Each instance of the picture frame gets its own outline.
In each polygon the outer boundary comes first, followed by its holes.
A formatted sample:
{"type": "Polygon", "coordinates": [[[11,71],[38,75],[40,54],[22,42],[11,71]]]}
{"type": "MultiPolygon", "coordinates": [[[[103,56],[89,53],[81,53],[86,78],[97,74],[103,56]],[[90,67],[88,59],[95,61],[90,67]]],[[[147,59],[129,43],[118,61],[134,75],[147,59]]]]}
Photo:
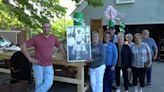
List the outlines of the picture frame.
{"type": "Polygon", "coordinates": [[[130,3],[134,3],[136,1],[134,0],[116,0],[116,4],[123,4],[130,3]]]}
{"type": "Polygon", "coordinates": [[[71,27],[67,27],[67,33],[66,31],[67,35],[67,61],[70,62],[83,62],[87,61],[87,59],[91,58],[91,39],[90,30],[90,26],[69,26],[71,27]]]}

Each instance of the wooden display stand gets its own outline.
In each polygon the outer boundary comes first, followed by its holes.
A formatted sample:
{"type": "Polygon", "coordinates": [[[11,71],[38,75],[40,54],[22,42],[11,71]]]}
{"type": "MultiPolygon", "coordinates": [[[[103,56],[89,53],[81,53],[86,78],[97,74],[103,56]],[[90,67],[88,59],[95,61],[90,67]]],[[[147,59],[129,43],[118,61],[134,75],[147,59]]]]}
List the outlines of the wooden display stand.
{"type": "MultiPolygon", "coordinates": [[[[88,90],[89,86],[89,84],[87,83],[85,83],[84,74],[85,70],[84,72],[84,67],[88,64],[85,62],[76,62],[70,63],[62,59],[61,56],[55,56],[57,57],[53,57],[53,63],[54,65],[58,65],[71,66],[76,68],[77,70],[77,77],[73,78],[66,77],[60,76],[55,76],[54,80],[57,81],[64,82],[68,83],[77,84],[77,92],[84,92],[88,90]]],[[[0,53],[0,60],[6,59],[10,59],[10,58],[13,54],[15,52],[2,52],[4,53],[0,53]]],[[[10,73],[10,70],[8,69],[0,68],[0,72],[6,73],[10,73]]]]}

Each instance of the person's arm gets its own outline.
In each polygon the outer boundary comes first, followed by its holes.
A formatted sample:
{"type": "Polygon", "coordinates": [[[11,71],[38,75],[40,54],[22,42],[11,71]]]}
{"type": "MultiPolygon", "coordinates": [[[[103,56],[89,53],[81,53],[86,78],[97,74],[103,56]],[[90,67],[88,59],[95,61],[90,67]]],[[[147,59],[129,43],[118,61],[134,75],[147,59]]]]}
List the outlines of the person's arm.
{"type": "Polygon", "coordinates": [[[145,66],[150,66],[152,63],[152,56],[150,46],[149,48],[148,44],[144,44],[146,45],[147,53],[147,60],[148,60],[145,64],[147,65],[145,66]]]}
{"type": "Polygon", "coordinates": [[[38,60],[32,58],[28,52],[27,47],[25,43],[24,43],[20,46],[21,48],[21,50],[26,57],[29,61],[29,62],[34,63],[38,63],[38,60]]]}
{"type": "Polygon", "coordinates": [[[157,59],[158,55],[158,48],[156,47],[157,48],[153,48],[155,49],[155,53],[153,58],[154,60],[157,59]]]}
{"type": "Polygon", "coordinates": [[[114,56],[113,60],[113,64],[111,64],[115,66],[117,64],[118,54],[117,48],[115,44],[113,47],[113,56],[114,56]]]}
{"type": "Polygon", "coordinates": [[[154,60],[157,59],[158,53],[158,48],[154,40],[155,39],[152,39],[153,47],[153,51],[154,55],[153,58],[154,60]]]}
{"type": "Polygon", "coordinates": [[[64,59],[66,59],[66,54],[64,49],[62,45],[60,45],[59,50],[63,56],[64,59]]]}
{"type": "Polygon", "coordinates": [[[116,45],[114,43],[113,50],[113,61],[111,69],[112,71],[115,70],[115,65],[116,67],[118,57],[118,53],[116,45]]]}
{"type": "Polygon", "coordinates": [[[53,46],[57,47],[63,56],[64,59],[66,59],[66,52],[62,43],[55,37],[54,36],[54,41],[55,45],[53,46]]]}
{"type": "Polygon", "coordinates": [[[129,46],[127,46],[128,52],[128,58],[129,58],[128,62],[129,60],[128,64],[128,68],[131,68],[133,56],[132,51],[129,46]]]}

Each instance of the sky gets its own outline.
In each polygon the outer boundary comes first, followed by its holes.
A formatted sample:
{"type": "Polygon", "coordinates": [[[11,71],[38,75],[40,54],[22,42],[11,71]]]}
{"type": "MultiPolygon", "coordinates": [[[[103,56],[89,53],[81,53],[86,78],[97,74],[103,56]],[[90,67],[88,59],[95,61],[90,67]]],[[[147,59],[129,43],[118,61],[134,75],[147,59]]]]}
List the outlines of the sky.
{"type": "Polygon", "coordinates": [[[69,18],[70,16],[69,15],[73,12],[76,7],[75,8],[75,3],[71,1],[73,0],[60,0],[60,5],[65,7],[68,8],[66,16],[67,17],[69,18]]]}

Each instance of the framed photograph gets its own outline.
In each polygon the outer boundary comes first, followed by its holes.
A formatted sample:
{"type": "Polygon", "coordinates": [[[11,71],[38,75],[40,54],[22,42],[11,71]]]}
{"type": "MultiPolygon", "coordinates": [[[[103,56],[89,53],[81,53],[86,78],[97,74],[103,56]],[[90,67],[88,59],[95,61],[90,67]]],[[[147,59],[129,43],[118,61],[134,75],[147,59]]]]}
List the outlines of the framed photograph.
{"type": "Polygon", "coordinates": [[[136,1],[134,0],[116,0],[116,4],[123,4],[130,3],[134,3],[136,1]]]}
{"type": "Polygon", "coordinates": [[[90,27],[88,26],[69,26],[71,27],[67,27],[67,61],[70,62],[84,62],[87,60],[85,59],[91,58],[91,42],[90,31],[90,27]]]}

